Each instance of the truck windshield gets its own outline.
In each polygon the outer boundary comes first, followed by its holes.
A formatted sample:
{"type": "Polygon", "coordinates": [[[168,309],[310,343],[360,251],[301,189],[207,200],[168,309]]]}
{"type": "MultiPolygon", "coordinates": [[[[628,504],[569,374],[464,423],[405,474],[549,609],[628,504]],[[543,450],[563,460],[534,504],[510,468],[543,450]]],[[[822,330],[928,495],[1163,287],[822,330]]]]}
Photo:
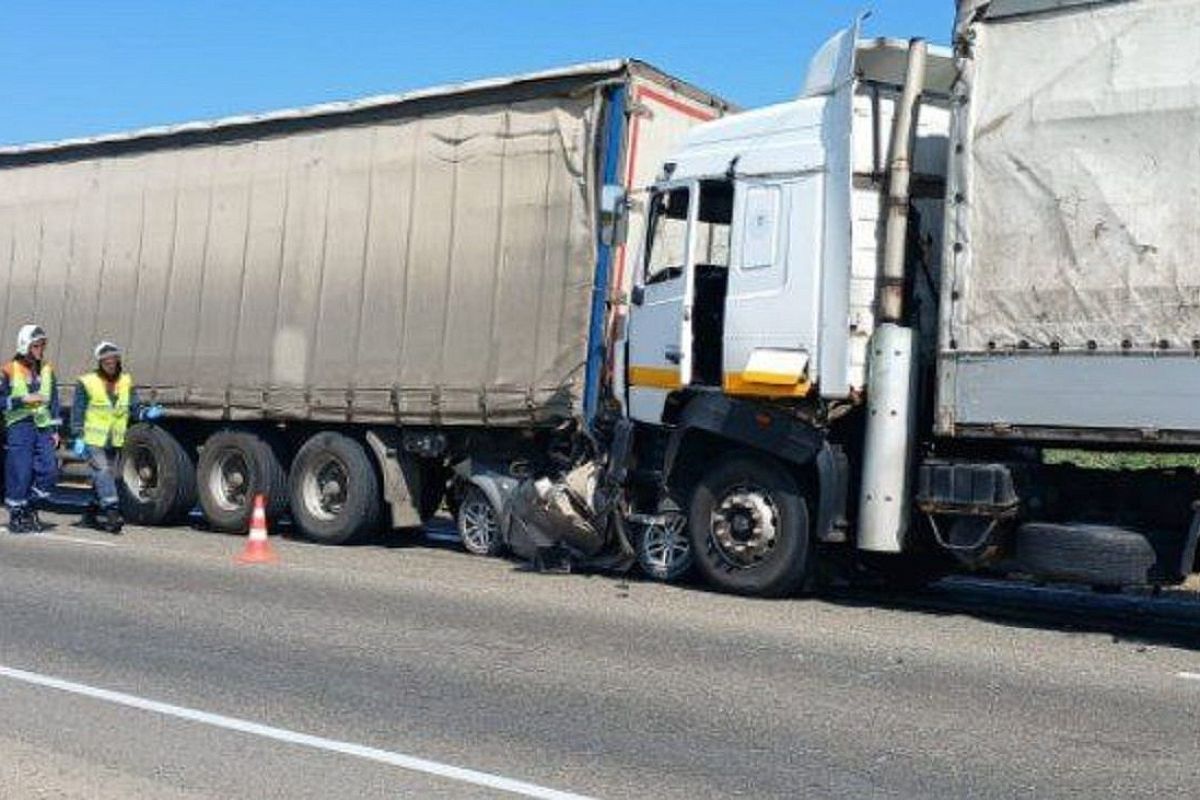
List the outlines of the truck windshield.
{"type": "Polygon", "coordinates": [[[645,262],[645,284],[653,284],[682,276],[686,258],[687,222],[690,193],[688,187],[681,187],[653,194],[650,203],[647,245],[647,254],[645,262]]]}

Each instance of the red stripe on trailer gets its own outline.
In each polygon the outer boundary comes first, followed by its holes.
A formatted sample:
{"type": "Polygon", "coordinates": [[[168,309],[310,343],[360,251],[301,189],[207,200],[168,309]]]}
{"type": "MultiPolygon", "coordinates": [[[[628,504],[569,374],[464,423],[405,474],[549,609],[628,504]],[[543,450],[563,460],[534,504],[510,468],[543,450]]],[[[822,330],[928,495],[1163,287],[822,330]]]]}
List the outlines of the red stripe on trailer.
{"type": "MultiPolygon", "coordinates": [[[[656,90],[642,86],[637,86],[634,93],[635,104],[647,98],[695,119],[706,122],[715,119],[717,114],[690,106],[656,90]]],[[[630,132],[630,139],[625,186],[627,191],[632,191],[636,165],[637,147],[640,128],[640,116],[635,111],[630,132]]],[[[622,244],[618,255],[614,286],[619,287],[623,286],[623,280],[626,263],[627,244],[622,244]]]]}
{"type": "MultiPolygon", "coordinates": [[[[634,105],[643,100],[653,100],[671,109],[703,122],[711,121],[717,117],[716,113],[688,105],[661,92],[644,86],[639,86],[634,89],[634,105]]],[[[641,116],[634,111],[630,134],[625,185],[626,191],[632,191],[636,166],[637,147],[639,138],[641,116]]],[[[619,249],[616,261],[615,281],[609,287],[623,287],[627,246],[624,242],[619,249]]],[[[608,341],[612,340],[620,312],[614,309],[609,326],[608,341]]],[[[612,356],[611,347],[607,357],[606,373],[612,378],[612,356]]]]}
{"type": "Polygon", "coordinates": [[[653,99],[666,106],[695,119],[703,121],[711,121],[716,116],[704,109],[696,108],[650,88],[639,88],[639,100],[643,97],[653,99]]]}

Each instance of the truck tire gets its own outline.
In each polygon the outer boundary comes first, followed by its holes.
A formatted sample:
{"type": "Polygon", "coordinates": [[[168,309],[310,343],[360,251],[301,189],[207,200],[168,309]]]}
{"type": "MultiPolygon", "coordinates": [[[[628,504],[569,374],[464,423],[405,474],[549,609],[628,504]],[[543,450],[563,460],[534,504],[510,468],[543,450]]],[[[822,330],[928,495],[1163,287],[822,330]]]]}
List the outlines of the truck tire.
{"type": "Polygon", "coordinates": [[[1015,560],[1021,570],[1040,580],[1069,582],[1116,589],[1127,586],[1143,586],[1150,583],[1150,573],[1156,561],[1156,554],[1149,540],[1142,533],[1119,527],[1099,524],[1030,522],[1019,526],[1015,540],[1015,560]]]}
{"type": "Polygon", "coordinates": [[[456,511],[456,525],[461,542],[466,550],[474,555],[493,556],[499,555],[504,548],[500,532],[500,513],[485,492],[476,485],[468,485],[462,495],[456,511]]]}
{"type": "Polygon", "coordinates": [[[171,524],[184,519],[195,505],[197,494],[195,466],[190,454],[171,433],[158,426],[142,423],[133,426],[128,430],[122,454],[119,486],[123,516],[131,523],[149,526],[171,524]]]}
{"type": "Polygon", "coordinates": [[[749,596],[780,597],[791,595],[805,588],[814,558],[807,505],[794,478],[782,465],[766,455],[739,453],[721,459],[698,481],[691,498],[688,519],[694,562],[701,575],[713,586],[722,591],[749,596]]]}
{"type": "Polygon", "coordinates": [[[287,507],[287,475],[274,449],[261,437],[249,432],[225,430],[212,434],[204,443],[197,466],[197,481],[199,501],[205,517],[214,529],[229,532],[243,532],[248,529],[256,495],[264,494],[268,519],[279,519],[287,507]]]}
{"type": "Polygon", "coordinates": [[[343,434],[323,431],[309,438],[300,449],[293,461],[288,481],[288,494],[292,518],[299,531],[306,539],[325,544],[343,544],[362,537],[377,528],[381,514],[380,483],[373,463],[362,445],[343,434]]]}

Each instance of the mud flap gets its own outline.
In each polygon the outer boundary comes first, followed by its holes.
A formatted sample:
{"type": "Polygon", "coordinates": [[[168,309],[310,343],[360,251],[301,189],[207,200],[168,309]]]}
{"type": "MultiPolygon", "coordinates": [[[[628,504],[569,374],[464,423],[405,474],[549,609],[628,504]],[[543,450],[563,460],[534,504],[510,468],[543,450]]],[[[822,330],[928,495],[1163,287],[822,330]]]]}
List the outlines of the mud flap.
{"type": "Polygon", "coordinates": [[[372,429],[367,431],[365,438],[375,458],[383,480],[383,498],[390,510],[392,527],[402,529],[422,527],[423,522],[420,504],[422,473],[419,460],[414,456],[404,451],[399,430],[372,429]]]}

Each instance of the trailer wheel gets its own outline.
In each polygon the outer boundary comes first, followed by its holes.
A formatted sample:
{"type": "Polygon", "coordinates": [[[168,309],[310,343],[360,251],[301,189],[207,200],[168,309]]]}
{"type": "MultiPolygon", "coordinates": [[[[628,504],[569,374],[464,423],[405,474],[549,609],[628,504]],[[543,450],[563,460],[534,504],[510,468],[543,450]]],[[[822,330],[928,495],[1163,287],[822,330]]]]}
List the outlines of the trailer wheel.
{"type": "Polygon", "coordinates": [[[301,534],[310,540],[326,544],[344,544],[375,530],[379,522],[381,511],[379,482],[374,465],[361,444],[340,433],[324,432],[315,435],[306,441],[293,460],[288,482],[288,492],[292,518],[301,534]]]}
{"type": "Polygon", "coordinates": [[[456,523],[461,542],[466,550],[474,555],[494,556],[499,555],[503,548],[500,532],[500,514],[485,492],[476,485],[468,485],[458,505],[456,516],[456,523]]]}
{"type": "Polygon", "coordinates": [[[261,436],[246,432],[225,430],[214,433],[205,442],[201,451],[197,468],[197,480],[200,505],[208,522],[218,531],[239,532],[248,528],[256,494],[265,495],[268,518],[278,519],[287,507],[287,475],[275,451],[261,436]]]}
{"type": "Polygon", "coordinates": [[[150,526],[175,523],[184,518],[196,504],[197,491],[195,466],[189,453],[172,434],[158,426],[143,423],[132,426],[127,433],[121,459],[119,488],[123,516],[131,523],[150,526]]]}
{"type": "Polygon", "coordinates": [[[738,594],[765,597],[787,596],[805,588],[813,559],[807,506],[795,480],[783,466],[770,457],[743,453],[722,459],[700,479],[693,493],[689,511],[689,529],[695,563],[706,580],[720,590],[738,594]]]}
{"type": "Polygon", "coordinates": [[[652,579],[669,582],[680,580],[691,571],[694,561],[691,541],[688,535],[686,514],[673,503],[668,500],[660,507],[657,516],[633,521],[634,548],[641,571],[652,579]]]}

